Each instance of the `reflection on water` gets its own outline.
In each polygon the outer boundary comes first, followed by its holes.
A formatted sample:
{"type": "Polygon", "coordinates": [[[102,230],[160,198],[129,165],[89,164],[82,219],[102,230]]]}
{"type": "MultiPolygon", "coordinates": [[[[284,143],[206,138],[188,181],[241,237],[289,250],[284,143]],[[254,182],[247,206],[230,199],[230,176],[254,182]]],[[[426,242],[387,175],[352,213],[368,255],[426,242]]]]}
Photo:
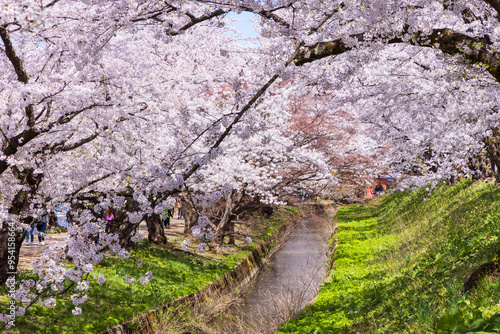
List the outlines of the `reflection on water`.
{"type": "Polygon", "coordinates": [[[296,230],[289,236],[285,244],[269,261],[246,292],[240,304],[236,307],[231,308],[219,316],[215,322],[221,333],[264,333],[268,331],[273,332],[276,326],[285,321],[288,315],[300,310],[315,296],[324,276],[329,234],[326,223],[312,220],[306,220],[298,226],[296,230]]]}

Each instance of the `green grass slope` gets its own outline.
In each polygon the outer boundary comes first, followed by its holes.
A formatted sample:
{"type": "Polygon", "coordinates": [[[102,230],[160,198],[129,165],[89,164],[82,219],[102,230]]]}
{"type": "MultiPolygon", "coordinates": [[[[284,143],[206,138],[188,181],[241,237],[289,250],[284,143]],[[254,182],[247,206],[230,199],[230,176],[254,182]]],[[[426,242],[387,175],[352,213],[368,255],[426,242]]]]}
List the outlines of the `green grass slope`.
{"type": "Polygon", "coordinates": [[[278,333],[500,333],[500,277],[500,272],[483,278],[476,289],[469,293],[464,292],[464,283],[469,274],[481,264],[498,259],[497,253],[500,248],[500,186],[484,183],[472,184],[469,179],[450,187],[440,186],[429,197],[429,191],[425,189],[409,192],[400,192],[380,198],[366,205],[353,205],[341,207],[338,212],[338,245],[335,256],[335,264],[328,283],[323,286],[314,304],[306,308],[300,318],[282,325],[278,333]]]}

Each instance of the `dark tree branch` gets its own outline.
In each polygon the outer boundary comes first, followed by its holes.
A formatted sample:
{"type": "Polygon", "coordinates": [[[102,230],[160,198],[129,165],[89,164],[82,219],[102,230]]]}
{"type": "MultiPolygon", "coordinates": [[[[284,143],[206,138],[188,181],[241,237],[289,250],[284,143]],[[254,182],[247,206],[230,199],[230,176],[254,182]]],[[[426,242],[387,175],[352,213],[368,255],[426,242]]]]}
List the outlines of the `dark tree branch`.
{"type": "Polygon", "coordinates": [[[175,10],[175,8],[171,7],[167,9],[163,9],[148,13],[144,14],[140,17],[138,17],[132,20],[132,22],[137,22],[151,20],[151,19],[154,20],[162,22],[164,21],[158,17],[165,13],[169,13],[175,10]]]}
{"type": "Polygon", "coordinates": [[[67,196],[65,202],[69,201],[73,198],[84,189],[107,178],[111,176],[116,174],[115,172],[111,172],[91,181],[77,189],[67,196]]]}
{"type": "Polygon", "coordinates": [[[318,24],[318,25],[310,30],[309,34],[311,34],[318,31],[331,17],[341,9],[345,7],[344,3],[341,3],[337,8],[333,9],[330,13],[326,14],[323,18],[318,24]]]}
{"type": "MultiPolygon", "coordinates": [[[[425,47],[429,47],[436,48],[447,54],[453,55],[460,54],[472,61],[487,65],[488,71],[494,76],[497,81],[500,81],[500,53],[488,50],[487,46],[490,42],[489,37],[485,36],[484,38],[472,37],[454,31],[450,29],[436,29],[429,35],[425,35],[421,33],[415,33],[408,42],[399,37],[386,40],[388,44],[398,44],[403,43],[425,47]]],[[[295,65],[300,66],[313,61],[334,55],[338,55],[352,50],[352,47],[347,47],[342,39],[337,40],[317,43],[306,47],[300,51],[294,60],[295,65]]],[[[358,42],[365,42],[364,34],[350,36],[356,38],[358,42]]]]}
{"type": "Polygon", "coordinates": [[[12,44],[9,34],[7,30],[7,25],[2,25],[4,26],[0,26],[0,37],[4,44],[5,48],[5,52],[8,58],[12,64],[17,75],[19,81],[24,83],[28,83],[29,78],[25,69],[24,69],[22,61],[16,53],[12,44]]]}
{"type": "MultiPolygon", "coordinates": [[[[238,9],[244,11],[251,12],[255,14],[274,21],[278,23],[287,28],[290,28],[290,24],[283,19],[277,15],[272,12],[274,12],[281,9],[290,7],[293,5],[293,1],[289,3],[270,10],[257,11],[250,7],[242,5],[237,5],[238,9]]],[[[219,6],[232,6],[228,3],[223,1],[209,1],[209,3],[219,6]]],[[[225,12],[232,11],[229,10],[225,12]]]]}
{"type": "Polygon", "coordinates": [[[274,11],[284,8],[290,7],[292,5],[291,3],[286,6],[281,6],[283,7],[272,9],[274,10],[256,12],[251,8],[247,7],[243,7],[241,8],[245,11],[252,12],[267,19],[269,19],[277,23],[278,23],[288,29],[292,26],[282,18],[274,13],[274,11]]]}
{"type": "Polygon", "coordinates": [[[35,126],[35,121],[36,121],[34,113],[34,108],[33,104],[28,104],[25,108],[25,113],[27,117],[28,123],[28,127],[32,128],[33,127],[35,126]]]}
{"type": "Polygon", "coordinates": [[[46,8],[50,7],[52,6],[59,2],[61,0],[54,0],[52,1],[43,7],[46,8]]]}
{"type": "MultiPolygon", "coordinates": [[[[32,140],[41,134],[45,133],[51,130],[54,126],[67,123],[73,119],[78,115],[87,110],[97,107],[106,107],[112,105],[98,104],[92,104],[92,105],[70,112],[60,117],[57,121],[53,122],[46,127],[42,129],[30,128],[9,139],[7,143],[6,147],[3,153],[7,158],[17,153],[18,149],[25,145],[32,140]]],[[[0,160],[0,175],[8,168],[9,164],[6,160],[0,160]]]]}
{"type": "MultiPolygon", "coordinates": [[[[0,37],[4,44],[5,48],[5,52],[8,58],[12,64],[17,75],[18,80],[26,85],[29,81],[29,78],[22,61],[16,53],[7,30],[7,25],[0,26],[0,37]]],[[[27,124],[29,128],[34,127],[35,121],[34,108],[32,104],[28,104],[25,108],[25,112],[27,119],[27,124]]]]}
{"type": "Polygon", "coordinates": [[[218,16],[222,15],[228,12],[227,10],[218,9],[208,14],[201,16],[197,18],[191,15],[186,14],[191,20],[191,21],[180,28],[176,30],[171,31],[167,31],[166,34],[170,36],[174,36],[179,34],[184,31],[187,30],[193,26],[204,21],[206,21],[218,16]]]}
{"type": "Polygon", "coordinates": [[[67,113],[59,118],[56,122],[53,123],[48,127],[51,128],[56,124],[64,124],[69,122],[77,116],[83,112],[92,109],[96,107],[109,107],[113,105],[111,104],[93,104],[83,108],[73,111],[67,113]]]}
{"type": "Polygon", "coordinates": [[[97,133],[96,133],[89,136],[71,144],[65,145],[62,147],[61,147],[60,151],[65,152],[72,150],[84,145],[85,144],[90,142],[99,136],[98,135],[97,133]]]}
{"type": "Polygon", "coordinates": [[[45,69],[50,60],[52,59],[53,55],[54,54],[51,54],[40,71],[36,79],[35,80],[36,83],[45,69]]]}

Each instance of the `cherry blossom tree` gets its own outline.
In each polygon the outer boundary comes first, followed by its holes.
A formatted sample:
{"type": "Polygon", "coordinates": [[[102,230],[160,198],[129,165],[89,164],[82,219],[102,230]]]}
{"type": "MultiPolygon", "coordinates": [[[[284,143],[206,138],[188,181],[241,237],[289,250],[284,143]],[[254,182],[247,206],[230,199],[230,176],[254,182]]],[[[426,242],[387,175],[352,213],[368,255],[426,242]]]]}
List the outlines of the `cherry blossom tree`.
{"type": "MultiPolygon", "coordinates": [[[[129,222],[136,225],[144,218],[153,226],[161,209],[161,202],[179,190],[182,184],[205,165],[221,154],[221,143],[277,77],[259,84],[263,76],[248,72],[258,89],[243,90],[239,82],[245,75],[240,71],[228,71],[227,60],[223,58],[216,64],[202,55],[226,54],[229,50],[205,39],[211,28],[219,28],[219,24],[211,25],[184,39],[179,33],[211,17],[210,12],[181,10],[172,5],[153,7],[144,2],[135,6],[124,3],[54,1],[49,3],[30,3],[25,6],[11,1],[4,7],[12,11],[3,23],[1,36],[4,46],[5,79],[2,92],[5,96],[2,115],[4,140],[0,174],[2,178],[2,202],[10,207],[8,221],[30,223],[35,204],[48,205],[65,201],[82,200],[79,194],[99,189],[102,194],[91,200],[92,207],[74,206],[73,219],[75,223],[69,230],[71,236],[65,243],[49,249],[34,268],[41,278],[36,282],[22,282],[16,296],[23,303],[18,312],[22,313],[40,297],[46,306],[53,306],[55,296],[70,288],[63,288],[66,279],[80,286],[92,269],[102,258],[102,245],[93,245],[91,236],[97,234],[99,210],[109,204],[124,205],[125,197],[109,189],[125,189],[139,211],[129,213],[129,222]],[[224,101],[215,92],[221,85],[217,80],[232,87],[231,96],[224,101]],[[76,268],[67,270],[61,259],[72,258],[76,268]],[[194,38],[203,46],[193,51],[190,44],[194,38]],[[198,71],[203,65],[208,74],[204,77],[198,71]],[[173,68],[170,63],[180,56],[180,62],[173,68]],[[180,42],[172,48],[172,35],[180,42]],[[179,74],[185,74],[190,79],[183,81],[179,74]],[[174,75],[168,75],[168,70],[174,70],[174,75]],[[219,71],[223,64],[227,71],[219,71]],[[58,275],[45,275],[55,271],[58,275]]],[[[125,258],[128,252],[119,247],[117,235],[106,234],[101,237],[102,244],[125,258]]],[[[17,255],[27,224],[17,224],[17,255]]],[[[76,307],[87,298],[83,294],[74,297],[76,307]]],[[[5,238],[3,246],[7,244],[7,231],[3,230],[5,238]]]]}
{"type": "MultiPolygon", "coordinates": [[[[129,221],[137,225],[145,215],[152,216],[151,205],[161,193],[175,192],[186,178],[192,175],[202,162],[195,162],[203,153],[195,145],[216,122],[215,118],[203,117],[204,111],[195,105],[208,103],[199,92],[207,93],[214,80],[189,91],[191,99],[182,99],[183,88],[177,75],[168,76],[169,62],[179,54],[168,55],[170,38],[189,26],[174,30],[161,16],[177,10],[174,6],[152,7],[145,3],[136,7],[122,4],[53,1],[44,5],[38,2],[24,5],[12,1],[2,7],[10,15],[2,16],[1,36],[3,41],[2,124],[2,156],[0,167],[2,203],[10,208],[7,220],[24,224],[16,224],[16,255],[21,245],[27,224],[31,224],[34,206],[78,199],[79,193],[97,188],[106,195],[100,197],[92,212],[84,206],[72,215],[77,224],[70,228],[70,237],[65,243],[45,252],[35,269],[40,277],[40,281],[23,283],[16,296],[22,302],[21,313],[40,297],[44,296],[47,307],[51,305],[67,279],[76,284],[87,277],[93,265],[102,260],[101,247],[95,246],[89,237],[97,233],[98,226],[95,214],[107,204],[124,205],[124,196],[110,197],[110,189],[131,187],[133,199],[140,212],[130,212],[129,221]],[[184,134],[176,128],[168,128],[167,114],[173,124],[181,124],[195,136],[175,139],[184,134]],[[169,176],[148,189],[146,178],[166,172],[169,176]],[[76,268],[67,270],[61,259],[72,258],[76,268]],[[170,32],[157,37],[158,29],[164,33],[165,24],[170,32]],[[146,186],[147,195],[133,187],[146,186]],[[56,276],[43,274],[49,271],[58,272],[56,276]],[[190,115],[190,107],[198,111],[190,115]],[[158,27],[148,22],[161,23],[158,27]],[[167,112],[177,107],[178,112],[167,112]],[[144,62],[136,62],[139,56],[144,62]],[[158,148],[164,148],[159,155],[158,148]]],[[[4,225],[2,231],[2,281],[6,280],[7,272],[14,272],[18,262],[7,268],[8,232],[4,225]]],[[[102,243],[121,256],[127,256],[127,252],[119,247],[116,234],[101,237],[102,243]]],[[[190,46],[180,41],[178,49],[186,56],[190,46]]],[[[175,69],[175,74],[186,73],[186,63],[175,69]]],[[[194,58],[189,66],[196,68],[198,59],[194,58]]],[[[206,34],[197,32],[198,38],[204,37],[207,44],[206,34]]]]}
{"type": "MultiPolygon", "coordinates": [[[[18,288],[19,315],[40,297],[44,305],[53,307],[56,296],[66,290],[64,281],[77,290],[73,295],[74,314],[79,314],[78,305],[86,300],[87,276],[101,259],[104,245],[121,256],[127,256],[116,234],[104,234],[101,246],[88,241],[98,230],[100,211],[108,205],[126,209],[127,231],[138,240],[133,227],[145,218],[153,241],[165,243],[158,217],[174,195],[187,186],[204,195],[209,206],[226,197],[224,217],[234,215],[244,195],[278,203],[281,195],[309,181],[311,186],[321,185],[330,170],[324,155],[302,135],[304,129],[290,127],[289,108],[295,97],[320,104],[326,126],[335,121],[335,115],[349,115],[350,125],[336,124],[342,133],[340,156],[348,161],[347,151],[366,156],[380,150],[379,164],[407,171],[416,167],[421,175],[407,183],[418,186],[470,172],[470,159],[487,152],[497,177],[500,164],[497,153],[499,56],[498,0],[346,1],[291,0],[153,1],[144,0],[32,1],[3,0],[0,15],[0,126],[1,134],[0,175],[0,202],[10,210],[0,232],[0,283],[17,267],[8,268],[8,222],[15,224],[15,252],[17,256],[26,230],[33,221],[38,206],[52,207],[62,202],[74,202],[74,224],[65,243],[49,249],[34,268],[40,280],[22,282],[18,288]],[[227,30],[225,14],[230,11],[249,11],[260,17],[261,33],[258,50],[239,50],[233,38],[220,34],[227,30]],[[62,260],[70,256],[76,268],[67,270],[62,260]],[[296,174],[287,182],[283,176],[296,174]],[[91,193],[99,195],[85,199],[91,193]]],[[[314,124],[308,113],[305,118],[314,124]]]]}

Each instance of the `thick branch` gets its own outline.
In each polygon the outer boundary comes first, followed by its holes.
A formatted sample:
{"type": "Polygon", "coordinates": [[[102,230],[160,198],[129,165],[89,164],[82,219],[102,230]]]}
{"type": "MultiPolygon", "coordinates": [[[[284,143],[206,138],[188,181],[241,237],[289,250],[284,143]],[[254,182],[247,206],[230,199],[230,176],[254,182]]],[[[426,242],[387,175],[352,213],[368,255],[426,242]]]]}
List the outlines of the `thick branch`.
{"type": "MultiPolygon", "coordinates": [[[[22,146],[36,137],[41,133],[37,130],[30,128],[32,129],[25,130],[16,136],[9,139],[9,140],[3,154],[7,157],[14,155],[18,150],[22,146]]],[[[9,164],[6,160],[0,160],[0,175],[8,168],[9,164]]]]}
{"type": "Polygon", "coordinates": [[[48,144],[44,146],[33,155],[39,155],[45,153],[46,151],[50,151],[50,154],[54,154],[57,152],[67,152],[73,150],[86,144],[92,141],[98,137],[98,133],[93,133],[95,134],[90,135],[75,142],[71,143],[67,143],[63,140],[55,144],[48,144]]]}
{"type": "Polygon", "coordinates": [[[271,20],[279,24],[288,29],[291,27],[289,23],[279,16],[274,13],[277,9],[286,8],[284,7],[289,7],[293,4],[291,3],[286,6],[285,6],[275,9],[267,11],[265,10],[260,11],[256,11],[253,9],[249,7],[240,7],[241,9],[245,11],[252,12],[255,14],[271,20]]]}
{"type": "Polygon", "coordinates": [[[0,37],[2,40],[5,47],[5,52],[8,58],[12,64],[17,75],[19,81],[24,83],[28,83],[29,78],[23,66],[22,61],[18,56],[15,51],[9,36],[6,25],[0,27],[0,37]]]}
{"type": "Polygon", "coordinates": [[[215,10],[215,11],[197,18],[190,16],[191,21],[180,28],[176,30],[172,31],[167,31],[167,35],[174,36],[179,34],[183,31],[187,30],[193,26],[204,21],[206,21],[218,16],[222,15],[228,12],[228,11],[220,9],[215,10]]]}
{"type": "Polygon", "coordinates": [[[72,194],[67,195],[66,200],[67,201],[69,201],[74,197],[81,191],[84,189],[109,177],[116,174],[116,172],[111,172],[104,175],[85,184],[71,193],[72,194]]]}
{"type": "Polygon", "coordinates": [[[47,8],[51,7],[53,6],[59,2],[61,0],[54,0],[52,1],[48,4],[43,7],[47,8]]]}
{"type": "MultiPolygon", "coordinates": [[[[25,145],[32,140],[41,134],[49,131],[55,126],[59,124],[64,124],[69,122],[75,117],[85,111],[91,109],[95,107],[99,107],[112,106],[110,105],[93,104],[84,108],[70,112],[62,116],[57,120],[53,122],[43,129],[30,128],[9,139],[5,149],[2,153],[7,157],[9,157],[17,153],[18,149],[25,145]]],[[[6,160],[0,160],[0,175],[8,168],[9,164],[6,160]]],[[[92,135],[81,141],[81,145],[82,145],[91,140],[93,140],[92,135]],[[91,138],[90,140],[86,141],[84,140],[91,138]]]]}
{"type": "Polygon", "coordinates": [[[68,144],[61,147],[60,151],[65,152],[72,150],[92,141],[93,140],[98,137],[98,134],[96,133],[89,136],[71,144],[68,144]]]}
{"type": "MultiPolygon", "coordinates": [[[[500,81],[500,53],[491,51],[485,47],[490,43],[488,36],[484,38],[471,37],[454,31],[450,29],[434,29],[431,35],[424,35],[420,33],[413,34],[413,38],[408,41],[406,41],[399,37],[387,40],[387,44],[396,44],[403,43],[425,47],[431,47],[439,49],[445,53],[452,55],[459,54],[472,61],[486,65],[489,72],[494,76],[497,81],[500,81]]],[[[345,44],[343,40],[339,39],[334,41],[321,42],[310,46],[306,46],[294,59],[295,65],[300,66],[307,63],[333,55],[338,55],[352,50],[353,48],[345,44]]],[[[364,38],[364,34],[350,36],[355,38],[360,42],[365,42],[364,38]]]]}

